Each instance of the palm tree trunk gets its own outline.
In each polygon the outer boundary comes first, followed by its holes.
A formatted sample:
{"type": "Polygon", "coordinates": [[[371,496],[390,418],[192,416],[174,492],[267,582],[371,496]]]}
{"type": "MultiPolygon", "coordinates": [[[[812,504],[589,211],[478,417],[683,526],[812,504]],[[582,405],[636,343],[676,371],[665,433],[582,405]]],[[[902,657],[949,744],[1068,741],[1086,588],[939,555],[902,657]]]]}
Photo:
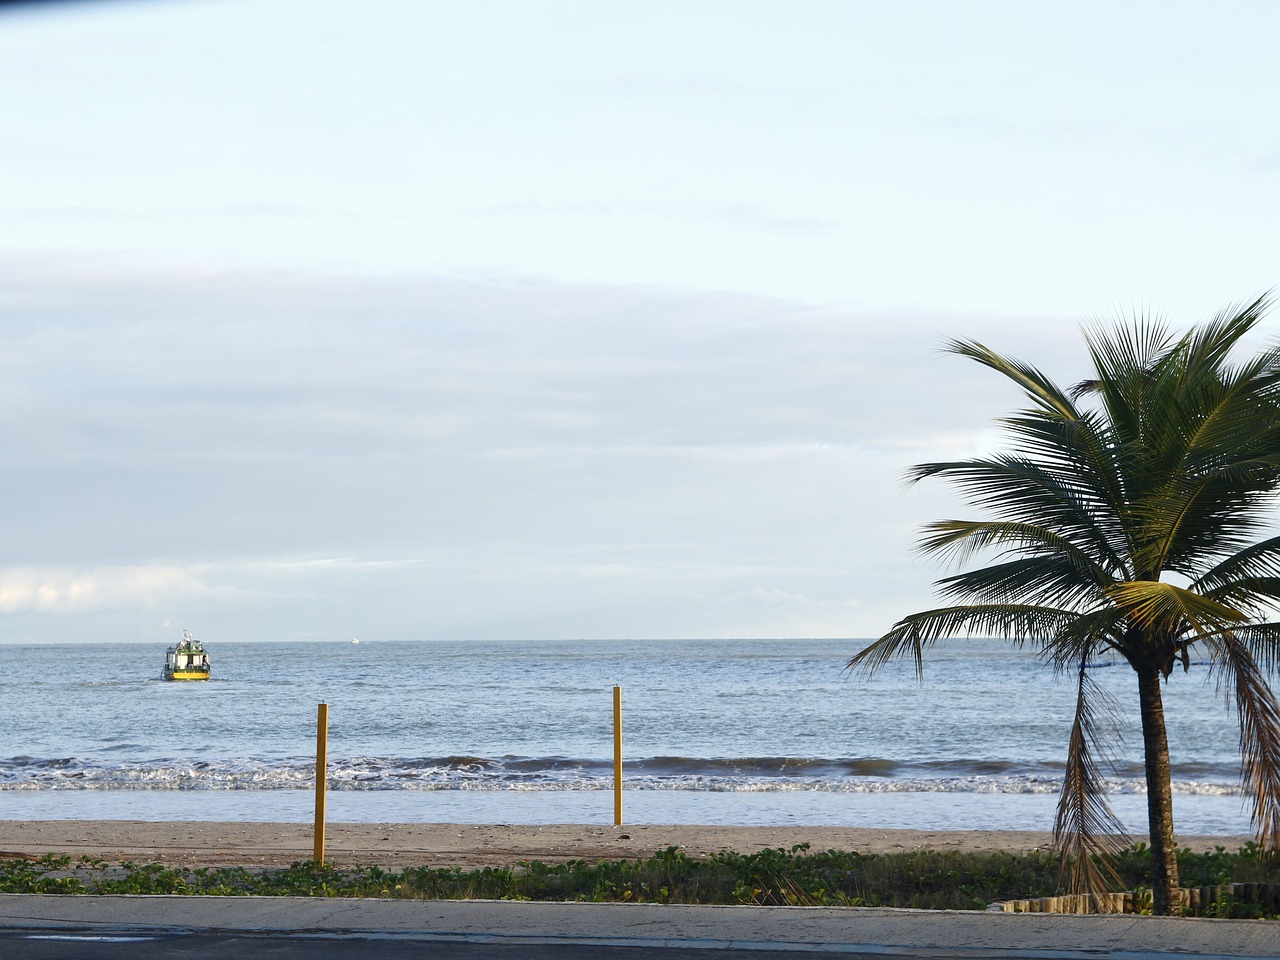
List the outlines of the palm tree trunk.
{"type": "Polygon", "coordinates": [[[1163,710],[1161,684],[1162,678],[1159,666],[1143,667],[1138,670],[1139,690],[1148,803],[1149,832],[1153,865],[1153,913],[1167,916],[1178,902],[1179,881],[1176,844],[1174,837],[1170,762],[1163,710]]]}

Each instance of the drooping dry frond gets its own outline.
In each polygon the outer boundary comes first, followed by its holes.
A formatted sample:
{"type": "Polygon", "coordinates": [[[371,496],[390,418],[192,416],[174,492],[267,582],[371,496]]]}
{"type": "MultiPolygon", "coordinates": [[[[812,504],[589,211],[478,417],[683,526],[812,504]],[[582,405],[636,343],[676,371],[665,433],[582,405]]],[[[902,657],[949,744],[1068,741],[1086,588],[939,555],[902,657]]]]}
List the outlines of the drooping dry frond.
{"type": "Polygon", "coordinates": [[[1054,830],[1054,841],[1062,856],[1063,870],[1069,873],[1071,890],[1081,893],[1100,894],[1111,888],[1119,879],[1112,864],[1113,858],[1132,843],[1124,827],[1107,803],[1098,757],[1109,762],[1109,751],[1094,716],[1100,711],[1113,714],[1115,705],[1104,691],[1093,682],[1083,662],[1079,665],[1076,710],[1069,742],[1066,769],[1054,830]]]}
{"type": "Polygon", "coordinates": [[[1244,625],[1233,630],[1232,634],[1237,641],[1244,645],[1259,668],[1266,673],[1273,674],[1280,670],[1280,622],[1263,622],[1244,625]]]}
{"type": "Polygon", "coordinates": [[[1262,846],[1274,852],[1280,852],[1280,708],[1262,670],[1242,643],[1233,636],[1225,635],[1212,645],[1221,653],[1215,660],[1215,668],[1225,674],[1231,686],[1239,718],[1242,788],[1252,803],[1252,823],[1262,846]]]}

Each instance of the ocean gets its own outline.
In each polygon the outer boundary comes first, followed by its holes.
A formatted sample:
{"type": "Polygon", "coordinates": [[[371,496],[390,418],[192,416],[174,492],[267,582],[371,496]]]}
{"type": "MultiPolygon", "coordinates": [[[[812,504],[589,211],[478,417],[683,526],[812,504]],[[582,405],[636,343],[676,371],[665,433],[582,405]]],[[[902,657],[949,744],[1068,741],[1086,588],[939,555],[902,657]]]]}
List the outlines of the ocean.
{"type": "MultiPolygon", "coordinates": [[[[176,683],[160,680],[165,647],[128,643],[0,646],[0,819],[111,819],[309,822],[313,815],[317,704],[329,704],[327,818],[332,822],[613,823],[612,688],[622,687],[625,822],[1052,830],[1075,687],[1029,654],[995,641],[955,641],[934,649],[920,684],[910,663],[892,663],[868,681],[843,670],[861,641],[789,640],[240,643],[202,637],[214,663],[209,682],[176,683]]],[[[1200,663],[1174,675],[1166,690],[1178,832],[1185,834],[1247,834],[1250,814],[1240,795],[1236,716],[1200,663]]],[[[1113,806],[1136,837],[1145,831],[1145,803],[1139,730],[1124,722],[1107,780],[1113,806]]],[[[1136,714],[1136,681],[1127,666],[1099,664],[1094,677],[1115,695],[1127,718],[1136,714]]]]}

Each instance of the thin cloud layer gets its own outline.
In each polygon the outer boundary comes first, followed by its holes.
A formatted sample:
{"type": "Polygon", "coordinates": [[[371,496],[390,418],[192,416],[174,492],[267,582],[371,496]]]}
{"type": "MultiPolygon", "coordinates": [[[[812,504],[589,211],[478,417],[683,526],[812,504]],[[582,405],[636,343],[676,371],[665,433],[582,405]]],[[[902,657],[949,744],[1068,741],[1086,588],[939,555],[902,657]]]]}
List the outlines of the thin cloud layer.
{"type": "Polygon", "coordinates": [[[58,637],[57,614],[95,609],[136,621],[138,631],[192,612],[238,636],[324,636],[340,617],[337,635],[460,636],[583,635],[677,636],[687,633],[850,635],[878,630],[886,577],[904,576],[913,506],[904,503],[897,477],[913,458],[976,443],[996,400],[979,377],[939,398],[937,341],[959,320],[940,316],[867,315],[741,295],[518,282],[480,284],[430,277],[345,277],[172,270],[156,274],[120,261],[19,259],[3,264],[0,341],[6,443],[1,491],[14,508],[0,566],[0,596],[19,636],[58,637]]]}

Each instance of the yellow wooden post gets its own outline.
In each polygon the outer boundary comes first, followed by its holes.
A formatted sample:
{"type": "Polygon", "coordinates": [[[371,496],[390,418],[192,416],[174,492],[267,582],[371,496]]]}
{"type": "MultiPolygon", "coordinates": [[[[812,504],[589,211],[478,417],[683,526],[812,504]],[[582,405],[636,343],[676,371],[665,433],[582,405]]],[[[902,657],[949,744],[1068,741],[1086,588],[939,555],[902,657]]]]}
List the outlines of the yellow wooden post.
{"type": "Polygon", "coordinates": [[[326,794],[328,705],[321,702],[318,706],[316,764],[316,782],[313,861],[323,864],[325,844],[325,806],[326,794]]]}
{"type": "Polygon", "coordinates": [[[622,728],[621,705],[621,687],[616,685],[613,689],[614,747],[614,775],[615,787],[614,820],[615,826],[620,826],[622,822],[622,792],[623,784],[622,761],[622,728]]]}

